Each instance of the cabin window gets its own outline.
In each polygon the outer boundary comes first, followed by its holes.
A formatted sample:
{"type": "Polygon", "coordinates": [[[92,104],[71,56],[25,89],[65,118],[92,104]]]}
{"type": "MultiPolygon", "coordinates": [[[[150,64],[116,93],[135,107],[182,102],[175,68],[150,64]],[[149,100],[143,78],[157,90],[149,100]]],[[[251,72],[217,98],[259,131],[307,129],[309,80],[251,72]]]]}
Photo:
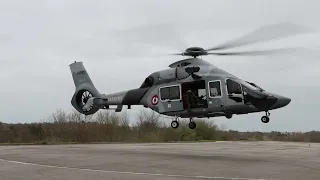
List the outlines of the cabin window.
{"type": "Polygon", "coordinates": [[[221,85],[220,81],[211,81],[213,82],[209,82],[209,96],[212,97],[221,97],[222,93],[221,95],[221,85]]]}
{"type": "Polygon", "coordinates": [[[169,100],[179,100],[180,98],[180,87],[178,85],[174,85],[176,86],[162,87],[160,89],[160,96],[162,101],[169,100]]]}
{"type": "Polygon", "coordinates": [[[226,80],[227,86],[228,94],[242,94],[242,91],[240,83],[235,82],[235,81],[228,79],[226,80]]]}

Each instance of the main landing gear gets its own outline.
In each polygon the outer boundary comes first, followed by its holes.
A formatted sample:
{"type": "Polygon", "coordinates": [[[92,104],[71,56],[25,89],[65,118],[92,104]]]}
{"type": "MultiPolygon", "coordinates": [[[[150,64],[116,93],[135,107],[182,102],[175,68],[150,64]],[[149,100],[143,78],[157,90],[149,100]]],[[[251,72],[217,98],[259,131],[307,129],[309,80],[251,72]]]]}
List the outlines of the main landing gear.
{"type": "Polygon", "coordinates": [[[178,128],[179,126],[178,118],[174,118],[176,119],[171,122],[171,127],[174,129],[178,128]]]}
{"type": "Polygon", "coordinates": [[[268,123],[270,120],[269,115],[270,117],[270,113],[267,111],[266,110],[266,115],[261,117],[261,121],[264,123],[268,123]]]}
{"type": "MultiPolygon", "coordinates": [[[[171,123],[171,127],[175,129],[179,127],[178,117],[175,117],[173,121],[171,123]]],[[[191,129],[195,129],[196,128],[196,124],[193,120],[193,118],[190,118],[189,127],[191,129]]]]}
{"type": "Polygon", "coordinates": [[[171,122],[171,127],[175,129],[179,127],[178,117],[174,117],[176,118],[171,122]]]}
{"type": "Polygon", "coordinates": [[[191,129],[195,129],[196,128],[196,124],[193,120],[193,118],[190,118],[189,127],[191,129]]]}

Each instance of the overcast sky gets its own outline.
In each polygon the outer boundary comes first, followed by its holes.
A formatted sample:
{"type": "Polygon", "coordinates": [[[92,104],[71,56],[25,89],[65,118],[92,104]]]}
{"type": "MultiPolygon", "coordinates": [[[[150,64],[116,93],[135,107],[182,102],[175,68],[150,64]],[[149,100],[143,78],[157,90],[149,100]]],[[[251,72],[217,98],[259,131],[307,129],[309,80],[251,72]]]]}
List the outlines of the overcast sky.
{"type": "MultiPolygon", "coordinates": [[[[47,117],[59,107],[67,111],[73,110],[70,103],[74,90],[69,64],[74,61],[83,61],[85,66],[96,86],[101,93],[110,93],[139,87],[145,78],[154,71],[167,68],[169,64],[182,58],[178,56],[165,56],[166,53],[179,52],[190,46],[199,46],[207,48],[241,36],[255,29],[268,24],[288,22],[301,25],[314,31],[311,33],[248,47],[249,48],[266,48],[296,46],[304,46],[314,51],[306,53],[259,57],[202,57],[207,61],[241,78],[254,82],[268,91],[289,97],[293,100],[288,106],[282,109],[271,111],[271,120],[269,124],[264,124],[259,120],[263,113],[235,116],[231,119],[221,118],[211,119],[220,124],[225,124],[230,129],[269,131],[273,130],[288,131],[299,131],[320,130],[320,120],[317,113],[320,109],[320,62],[319,9],[320,3],[315,0],[301,1],[286,0],[276,1],[263,1],[249,0],[245,1],[227,0],[220,1],[204,0],[197,1],[185,0],[164,1],[160,0],[104,0],[88,1],[78,0],[32,1],[15,0],[7,1],[2,0],[0,4],[0,83],[0,109],[0,122],[34,122],[47,117]]],[[[138,110],[138,106],[129,112],[135,114],[138,110]]]]}

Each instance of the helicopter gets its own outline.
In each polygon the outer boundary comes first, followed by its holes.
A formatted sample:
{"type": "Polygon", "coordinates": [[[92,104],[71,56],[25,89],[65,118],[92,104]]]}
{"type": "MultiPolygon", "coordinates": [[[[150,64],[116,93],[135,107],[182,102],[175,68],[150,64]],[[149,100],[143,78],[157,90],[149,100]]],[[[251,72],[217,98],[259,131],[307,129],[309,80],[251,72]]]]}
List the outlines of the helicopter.
{"type": "Polygon", "coordinates": [[[189,56],[188,58],[177,61],[169,65],[167,69],[156,71],[147,76],[138,88],[110,94],[102,94],[97,90],[83,64],[81,61],[69,64],[75,87],[75,91],[72,97],[71,102],[72,106],[79,112],[85,115],[91,115],[102,109],[112,109],[120,113],[125,105],[129,109],[134,105],[139,105],[152,110],[160,114],[172,117],[171,127],[175,129],[179,127],[179,118],[189,118],[189,129],[196,129],[196,123],[193,118],[198,118],[225,117],[229,119],[236,115],[242,115],[252,113],[263,112],[266,114],[261,117],[262,124],[270,122],[270,113],[269,111],[285,107],[291,102],[291,98],[269,92],[263,89],[254,83],[242,79],[224,70],[219,68],[199,57],[199,56],[216,55],[220,56],[251,55],[260,55],[286,51],[289,49],[279,49],[260,51],[228,52],[214,52],[216,51],[272,39],[265,37],[259,40],[253,40],[249,41],[245,39],[233,41],[212,48],[204,49],[201,47],[191,47],[187,48],[181,53],[175,53],[171,55],[189,56]],[[113,109],[109,106],[117,106],[113,109]]]}

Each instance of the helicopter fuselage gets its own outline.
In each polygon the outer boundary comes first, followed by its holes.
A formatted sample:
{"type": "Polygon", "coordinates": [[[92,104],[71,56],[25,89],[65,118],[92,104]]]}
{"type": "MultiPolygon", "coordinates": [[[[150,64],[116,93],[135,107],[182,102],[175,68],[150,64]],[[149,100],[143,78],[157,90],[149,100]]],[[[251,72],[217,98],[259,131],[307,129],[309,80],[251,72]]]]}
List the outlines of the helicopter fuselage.
{"type": "Polygon", "coordinates": [[[178,62],[169,69],[153,73],[148,77],[154,82],[149,84],[149,89],[139,103],[161,114],[184,118],[188,118],[199,117],[197,118],[224,116],[231,118],[233,114],[245,114],[264,111],[267,111],[283,107],[290,103],[290,99],[282,96],[267,92],[254,84],[243,80],[200,59],[189,59],[178,62]],[[186,68],[191,68],[198,67],[198,71],[194,73],[195,77],[186,72],[186,68]],[[181,66],[181,64],[188,64],[185,66],[181,66]],[[193,100],[187,95],[192,96],[193,100]],[[193,92],[188,94],[187,91],[193,92]]]}

